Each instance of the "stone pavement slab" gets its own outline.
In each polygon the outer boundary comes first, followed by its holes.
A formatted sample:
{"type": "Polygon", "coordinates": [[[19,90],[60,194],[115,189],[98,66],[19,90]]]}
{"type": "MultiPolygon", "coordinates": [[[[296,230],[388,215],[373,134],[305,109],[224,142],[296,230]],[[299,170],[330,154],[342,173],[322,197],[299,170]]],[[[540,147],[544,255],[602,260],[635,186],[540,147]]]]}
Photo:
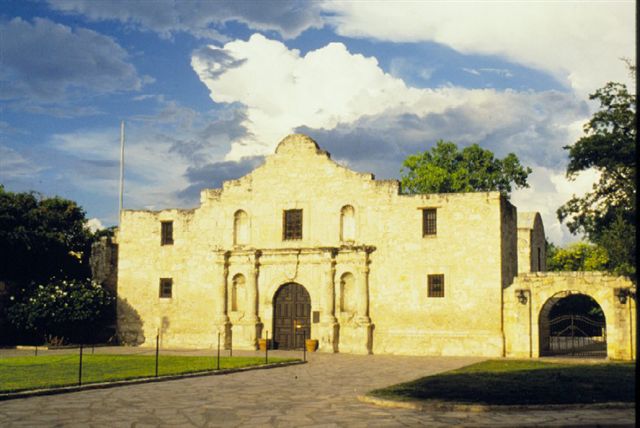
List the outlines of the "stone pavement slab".
{"type": "MultiPolygon", "coordinates": [[[[308,364],[265,370],[235,373],[223,376],[201,377],[99,390],[91,390],[57,395],[26,398],[0,402],[0,427],[88,426],[93,427],[238,427],[253,426],[298,427],[355,427],[434,426],[634,426],[636,409],[590,409],[507,412],[494,411],[481,413],[453,411],[421,412],[409,409],[383,408],[358,401],[357,397],[372,389],[461,367],[482,360],[469,357],[416,357],[371,355],[365,356],[312,353],[308,364]]],[[[273,356],[299,356],[300,353],[273,352],[273,356]]],[[[239,355],[258,354],[245,352],[233,353],[239,355]]]]}

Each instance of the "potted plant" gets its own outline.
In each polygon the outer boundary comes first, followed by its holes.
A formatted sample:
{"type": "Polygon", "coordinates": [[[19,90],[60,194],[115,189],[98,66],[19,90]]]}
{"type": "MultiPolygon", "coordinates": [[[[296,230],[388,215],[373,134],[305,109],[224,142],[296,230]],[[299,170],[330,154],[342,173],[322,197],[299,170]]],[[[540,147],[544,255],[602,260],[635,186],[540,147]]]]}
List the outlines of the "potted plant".
{"type": "Polygon", "coordinates": [[[318,346],[318,340],[314,339],[306,339],[305,342],[306,348],[308,352],[314,352],[317,350],[318,346]]]}
{"type": "Polygon", "coordinates": [[[271,340],[269,339],[264,339],[260,338],[258,342],[260,351],[265,351],[267,348],[268,346],[270,349],[271,340]]]}

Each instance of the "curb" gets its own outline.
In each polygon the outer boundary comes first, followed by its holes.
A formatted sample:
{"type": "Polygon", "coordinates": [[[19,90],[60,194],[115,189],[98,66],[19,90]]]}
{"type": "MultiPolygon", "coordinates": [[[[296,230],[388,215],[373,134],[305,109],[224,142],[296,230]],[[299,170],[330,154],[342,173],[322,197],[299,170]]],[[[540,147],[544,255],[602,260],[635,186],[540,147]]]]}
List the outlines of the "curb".
{"type": "Polygon", "coordinates": [[[254,370],[261,370],[302,364],[306,364],[306,361],[292,361],[290,362],[279,362],[238,368],[204,371],[155,377],[148,377],[108,382],[94,383],[83,385],[70,386],[21,391],[6,393],[0,393],[0,401],[41,396],[52,395],[98,389],[105,389],[123,386],[177,380],[198,377],[223,375],[254,370]]]}
{"type": "Polygon", "coordinates": [[[450,411],[477,413],[499,411],[507,412],[530,411],[546,411],[579,410],[616,409],[631,409],[635,408],[635,403],[616,402],[585,404],[559,404],[537,405],[495,405],[473,404],[439,401],[434,400],[422,401],[399,401],[384,399],[366,395],[360,395],[356,398],[362,402],[388,408],[397,408],[414,410],[422,412],[433,411],[445,412],[450,411]]]}
{"type": "Polygon", "coordinates": [[[24,350],[28,350],[35,351],[36,349],[41,350],[49,350],[50,348],[46,345],[41,346],[29,345],[16,345],[18,346],[5,348],[6,349],[24,350]]]}

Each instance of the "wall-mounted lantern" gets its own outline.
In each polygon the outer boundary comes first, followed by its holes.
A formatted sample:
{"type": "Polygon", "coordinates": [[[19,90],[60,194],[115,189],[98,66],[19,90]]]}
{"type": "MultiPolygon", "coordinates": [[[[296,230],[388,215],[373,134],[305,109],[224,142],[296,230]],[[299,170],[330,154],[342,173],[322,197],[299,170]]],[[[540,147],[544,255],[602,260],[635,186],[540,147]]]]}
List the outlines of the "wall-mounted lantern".
{"type": "Polygon", "coordinates": [[[615,295],[618,299],[621,304],[626,304],[627,300],[629,297],[635,300],[636,296],[635,290],[633,290],[629,288],[616,288],[614,294],[615,292],[615,295]]]}
{"type": "Polygon", "coordinates": [[[528,300],[527,294],[525,290],[519,289],[520,290],[516,290],[516,296],[520,304],[525,304],[529,301],[528,300]]]}

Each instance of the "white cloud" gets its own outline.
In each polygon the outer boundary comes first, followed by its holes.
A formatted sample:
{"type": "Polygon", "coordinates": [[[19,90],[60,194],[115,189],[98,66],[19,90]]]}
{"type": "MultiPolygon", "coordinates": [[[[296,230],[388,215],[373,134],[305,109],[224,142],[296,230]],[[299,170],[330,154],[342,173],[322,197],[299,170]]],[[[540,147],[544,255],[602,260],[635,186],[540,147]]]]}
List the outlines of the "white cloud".
{"type": "MultiPolygon", "coordinates": [[[[239,123],[244,116],[237,107],[201,113],[161,96],[152,97],[157,103],[156,111],[151,114],[130,117],[126,124],[125,165],[125,184],[124,207],[132,209],[158,209],[184,206],[186,201],[190,205],[197,202],[199,189],[215,185],[222,171],[207,169],[207,166],[219,161],[229,149],[231,140],[246,133],[239,123]],[[195,182],[200,188],[194,190],[195,182]]],[[[48,145],[54,149],[53,156],[58,157],[61,152],[63,161],[54,163],[56,178],[63,186],[71,186],[99,200],[100,219],[108,224],[117,220],[116,210],[119,190],[119,160],[120,136],[118,122],[112,128],[85,129],[53,135],[48,145]]]]}
{"type": "Polygon", "coordinates": [[[281,42],[266,39],[263,35],[255,34],[247,41],[238,40],[227,44],[221,49],[210,45],[209,50],[213,52],[224,52],[223,56],[235,59],[234,65],[228,68],[217,59],[220,55],[205,54],[202,50],[194,53],[191,65],[211,92],[211,98],[216,102],[239,102],[247,106],[247,120],[245,125],[252,135],[241,140],[234,147],[229,159],[237,159],[243,156],[267,154],[279,140],[296,126],[331,127],[342,121],[352,121],[365,114],[377,114],[392,105],[415,102],[420,91],[407,88],[402,81],[384,73],[379,67],[375,59],[349,53],[344,45],[335,42],[301,57],[298,50],[290,50],[281,42]]]}
{"type": "Polygon", "coordinates": [[[478,70],[472,68],[468,68],[464,67],[462,70],[470,74],[478,76],[481,74],[478,70]]]}
{"type": "Polygon", "coordinates": [[[593,184],[600,178],[598,172],[592,169],[585,171],[577,176],[575,180],[568,180],[563,170],[555,170],[534,164],[533,171],[529,178],[530,187],[512,192],[512,201],[517,207],[520,212],[537,211],[541,213],[547,238],[551,241],[562,246],[581,239],[581,237],[571,234],[565,224],[558,221],[556,210],[573,196],[582,196],[586,193],[592,191],[593,184]]]}
{"type": "MultiPolygon", "coordinates": [[[[130,126],[127,130],[127,139],[125,147],[125,191],[124,198],[125,208],[137,208],[154,209],[166,207],[179,206],[180,200],[174,195],[189,184],[183,176],[188,164],[178,156],[171,153],[171,142],[155,140],[153,134],[147,129],[130,126]]],[[[66,177],[65,181],[73,183],[80,189],[102,195],[117,202],[119,184],[119,128],[115,125],[112,129],[89,130],[53,135],[51,143],[52,147],[68,155],[71,168],[58,172],[66,177]]]]}
{"type": "Polygon", "coordinates": [[[323,2],[323,9],[330,14],[328,20],[340,35],[398,42],[417,42],[432,41],[446,45],[464,53],[502,56],[515,62],[550,72],[562,82],[567,82],[583,96],[610,81],[631,82],[626,68],[619,58],[635,56],[635,1],[563,2],[448,2],[440,1],[418,2],[382,2],[323,2]]]}
{"type": "MultiPolygon", "coordinates": [[[[580,103],[571,95],[551,91],[543,93],[507,91],[501,92],[490,89],[471,90],[454,87],[431,89],[420,89],[409,87],[402,80],[384,72],[375,58],[350,53],[341,43],[333,43],[302,56],[297,50],[290,50],[282,43],[267,39],[261,35],[254,35],[247,41],[233,41],[220,48],[213,47],[194,52],[191,65],[209,89],[211,98],[216,102],[241,103],[247,107],[245,124],[248,134],[236,140],[226,160],[236,160],[246,156],[270,154],[279,140],[296,128],[331,129],[341,124],[353,123],[361,118],[381,116],[388,117],[409,114],[425,119],[439,117],[448,122],[447,126],[467,133],[457,133],[455,141],[460,143],[477,142],[502,129],[501,139],[511,136],[513,144],[519,144],[523,150],[542,152],[522,138],[516,139],[512,136],[527,133],[539,135],[541,129],[549,129],[552,125],[564,130],[565,123],[580,120],[580,103]]],[[[558,150],[568,142],[563,140],[544,142],[558,150]]],[[[433,126],[445,128],[436,122],[433,126]]]]}
{"type": "Polygon", "coordinates": [[[105,228],[102,222],[97,218],[91,218],[87,220],[86,227],[93,233],[94,233],[99,230],[101,230],[105,228]]]}
{"type": "Polygon", "coordinates": [[[228,39],[219,32],[229,22],[240,22],[255,30],[268,31],[276,31],[286,38],[294,38],[309,28],[320,28],[323,24],[319,2],[303,2],[295,0],[263,0],[258,3],[247,1],[220,1],[202,0],[180,1],[170,0],[136,1],[103,0],[99,1],[83,0],[49,0],[50,7],[63,12],[82,15],[92,20],[117,20],[137,28],[154,31],[165,37],[169,37],[178,32],[188,32],[197,37],[219,40],[228,39]]]}
{"type": "MultiPolygon", "coordinates": [[[[2,54],[2,69],[0,69],[0,98],[14,100],[25,108],[33,105],[34,99],[38,101],[34,108],[47,101],[59,101],[72,94],[85,96],[92,93],[105,93],[121,91],[139,90],[150,78],[138,76],[135,67],[128,62],[128,53],[112,39],[88,29],[80,28],[73,29],[46,19],[36,18],[32,23],[16,18],[8,22],[0,22],[0,50],[2,54]]],[[[50,105],[46,107],[62,107],[50,105]]]]}
{"type": "Polygon", "coordinates": [[[35,164],[30,160],[26,158],[18,152],[10,147],[0,144],[0,183],[5,183],[8,181],[16,179],[27,178],[37,173],[42,170],[42,167],[35,164]]]}

